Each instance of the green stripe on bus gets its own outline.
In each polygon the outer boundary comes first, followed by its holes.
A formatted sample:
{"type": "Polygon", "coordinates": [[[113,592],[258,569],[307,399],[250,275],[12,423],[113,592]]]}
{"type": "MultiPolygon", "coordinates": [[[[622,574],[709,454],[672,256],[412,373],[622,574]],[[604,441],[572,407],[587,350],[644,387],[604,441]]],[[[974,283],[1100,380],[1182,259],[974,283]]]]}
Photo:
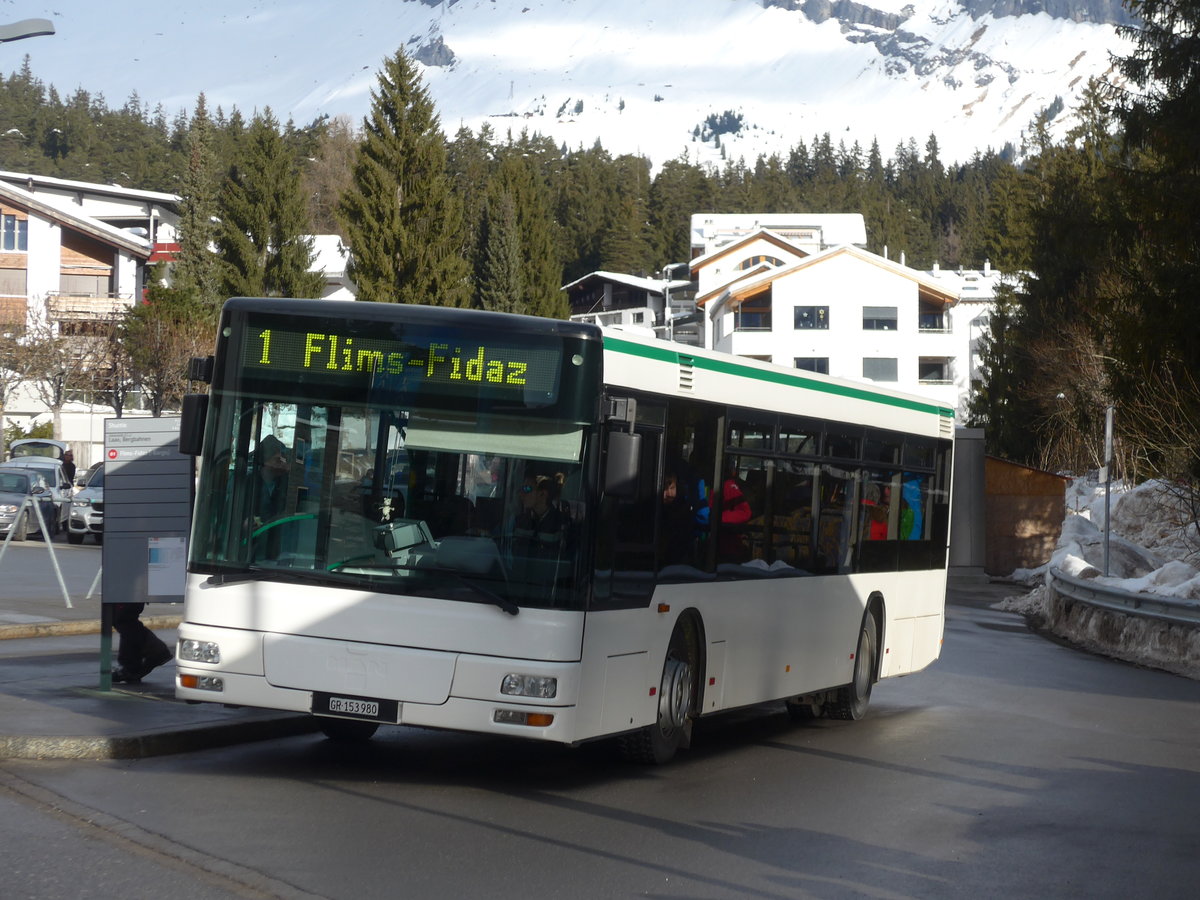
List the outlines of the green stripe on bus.
{"type": "MultiPolygon", "coordinates": [[[[930,403],[874,393],[868,390],[848,385],[818,381],[801,375],[760,370],[731,361],[717,360],[699,356],[689,357],[694,367],[732,375],[797,387],[809,390],[952,418],[955,414],[953,409],[930,403]]],[[[650,346],[626,341],[605,335],[604,340],[605,349],[662,362],[680,364],[681,353],[670,348],[650,346]]]]}

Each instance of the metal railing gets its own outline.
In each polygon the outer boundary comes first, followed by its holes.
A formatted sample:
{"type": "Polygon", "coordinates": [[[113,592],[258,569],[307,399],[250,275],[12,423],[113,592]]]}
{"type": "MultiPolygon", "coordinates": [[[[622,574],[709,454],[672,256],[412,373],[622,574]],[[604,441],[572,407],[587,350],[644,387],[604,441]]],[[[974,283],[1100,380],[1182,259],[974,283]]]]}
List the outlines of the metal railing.
{"type": "Polygon", "coordinates": [[[1066,575],[1057,568],[1049,569],[1052,589],[1061,595],[1089,605],[1134,616],[1181,624],[1200,625],[1200,601],[1184,599],[1141,592],[1135,593],[1066,575]]]}

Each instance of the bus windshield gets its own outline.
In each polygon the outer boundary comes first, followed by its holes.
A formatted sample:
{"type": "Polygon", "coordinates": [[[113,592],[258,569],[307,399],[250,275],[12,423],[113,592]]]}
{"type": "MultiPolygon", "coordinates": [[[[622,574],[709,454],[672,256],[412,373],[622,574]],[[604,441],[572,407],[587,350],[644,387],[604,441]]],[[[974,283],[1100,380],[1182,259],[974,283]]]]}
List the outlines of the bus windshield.
{"type": "Polygon", "coordinates": [[[587,493],[581,475],[591,442],[575,386],[587,352],[565,353],[559,337],[514,334],[475,338],[465,332],[386,331],[373,321],[340,323],[317,319],[285,332],[278,321],[259,316],[244,327],[233,316],[226,364],[213,382],[191,550],[191,570],[225,579],[246,577],[493,604],[514,613],[522,606],[582,608],[587,493]],[[482,376],[478,389],[468,383],[476,360],[505,359],[506,372],[520,364],[522,378],[515,389],[482,376]],[[340,355],[318,353],[336,344],[340,355]],[[340,352],[351,345],[362,357],[340,352]]]}
{"type": "Polygon", "coordinates": [[[202,477],[192,568],[216,574],[252,574],[377,591],[496,603],[510,610],[521,605],[577,606],[580,532],[586,515],[580,475],[585,433],[581,426],[549,420],[488,419],[427,409],[382,409],[365,406],[317,406],[234,395],[222,397],[213,413],[230,423],[219,431],[233,440],[217,449],[202,477]]]}

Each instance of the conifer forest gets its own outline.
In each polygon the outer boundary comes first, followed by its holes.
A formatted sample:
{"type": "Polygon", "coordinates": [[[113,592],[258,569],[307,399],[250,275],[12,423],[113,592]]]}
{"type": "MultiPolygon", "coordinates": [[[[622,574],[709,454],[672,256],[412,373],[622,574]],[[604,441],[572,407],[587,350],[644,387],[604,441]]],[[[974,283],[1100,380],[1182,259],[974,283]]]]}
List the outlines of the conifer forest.
{"type": "Polygon", "coordinates": [[[1193,315],[1200,257],[1200,0],[1128,0],[1135,43],[1107,81],[1090,84],[1065,136],[1050,138],[1049,112],[1029,122],[1022,147],[982,148],[967,160],[942,159],[936,134],[916,135],[896,147],[848,145],[827,133],[798,137],[788,154],[726,161],[718,168],[609,153],[603,146],[567,147],[526,131],[463,128],[447,138],[417,68],[402,52],[381,62],[370,109],[362,121],[279,122],[270,110],[209,109],[202,93],[190,110],[167,110],[135,94],[117,106],[83,89],[63,97],[25,64],[0,81],[0,169],[180,194],[180,254],[168,288],[158,283],[122,327],[143,333],[157,316],[211,330],[220,302],[229,295],[310,296],[321,287],[307,271],[312,249],[305,235],[339,233],[352,251],[350,270],[362,301],[438,303],[559,317],[569,314],[561,286],[596,269],[650,277],[690,256],[689,225],[693,213],[862,213],[870,250],[918,269],[991,266],[1015,277],[1002,290],[983,351],[985,377],[976,387],[969,423],[986,427],[988,452],[1041,468],[1079,472],[1101,464],[1105,408],[1117,407],[1119,473],[1200,485],[1200,332],[1193,315]]]}

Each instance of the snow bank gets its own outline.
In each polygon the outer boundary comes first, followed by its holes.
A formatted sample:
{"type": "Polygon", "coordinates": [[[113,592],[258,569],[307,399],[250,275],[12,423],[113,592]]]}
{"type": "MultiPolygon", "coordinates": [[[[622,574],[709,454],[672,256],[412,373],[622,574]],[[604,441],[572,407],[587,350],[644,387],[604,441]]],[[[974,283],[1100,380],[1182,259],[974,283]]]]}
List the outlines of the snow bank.
{"type": "Polygon", "coordinates": [[[996,606],[1028,617],[1037,625],[1090,650],[1200,679],[1200,629],[1099,610],[1058,596],[1049,586],[1048,569],[1055,568],[1067,575],[1122,590],[1200,600],[1200,543],[1196,528],[1178,494],[1161,481],[1151,481],[1134,487],[1114,483],[1109,501],[1112,526],[1108,550],[1108,577],[1104,576],[1104,486],[1093,479],[1079,478],[1068,483],[1066,499],[1067,515],[1052,559],[1040,568],[1016,570],[1009,578],[1034,587],[1029,593],[1004,600],[996,606]]]}

